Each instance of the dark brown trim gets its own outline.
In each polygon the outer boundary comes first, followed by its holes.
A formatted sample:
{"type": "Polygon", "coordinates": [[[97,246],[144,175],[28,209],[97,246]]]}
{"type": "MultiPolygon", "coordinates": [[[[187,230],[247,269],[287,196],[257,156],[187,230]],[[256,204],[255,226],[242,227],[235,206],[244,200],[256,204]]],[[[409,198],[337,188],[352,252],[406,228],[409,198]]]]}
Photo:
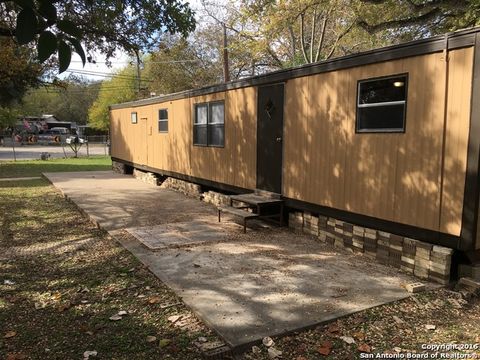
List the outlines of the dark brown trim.
{"type": "Polygon", "coordinates": [[[474,250],[476,243],[478,214],[479,204],[479,183],[480,179],[479,174],[480,146],[480,33],[475,33],[475,44],[474,61],[472,85],[470,123],[468,146],[466,175],[464,193],[464,197],[462,217],[461,242],[460,246],[462,250],[474,250]]]}
{"type": "Polygon", "coordinates": [[[164,176],[168,176],[176,178],[182,180],[213,188],[216,188],[223,191],[240,194],[241,193],[249,193],[253,192],[252,190],[235,186],[217,182],[201,178],[191,176],[175,172],[154,168],[144,165],[137,164],[132,162],[120,159],[115,157],[111,157],[112,161],[119,162],[133,167],[142,170],[158,174],[164,176]]]}
{"type": "Polygon", "coordinates": [[[455,249],[459,249],[460,237],[448,234],[404,224],[394,222],[364,215],[310,203],[294,199],[284,197],[285,205],[291,208],[304,210],[330,217],[357,225],[383,231],[402,236],[407,237],[437,245],[455,249]]]}
{"type": "MultiPolygon", "coordinates": [[[[300,77],[348,68],[381,62],[444,51],[445,49],[445,35],[434,37],[391,46],[336,58],[298,67],[275,71],[270,73],[239,80],[198,89],[189,90],[177,93],[135,101],[111,105],[109,109],[119,109],[154,104],[180,99],[209,94],[229,90],[252,86],[265,85],[278,82],[284,82],[293,78],[300,77]]],[[[477,32],[480,32],[480,27],[456,32],[448,35],[448,49],[450,50],[474,45],[477,32]]]]}

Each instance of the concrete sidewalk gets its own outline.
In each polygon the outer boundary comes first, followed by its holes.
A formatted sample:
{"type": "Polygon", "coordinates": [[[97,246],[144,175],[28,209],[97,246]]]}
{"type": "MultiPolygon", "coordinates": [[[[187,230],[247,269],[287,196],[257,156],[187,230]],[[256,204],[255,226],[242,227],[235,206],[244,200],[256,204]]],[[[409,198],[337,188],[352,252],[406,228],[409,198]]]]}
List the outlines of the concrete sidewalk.
{"type": "Polygon", "coordinates": [[[52,183],[104,228],[109,231],[129,250],[145,264],[164,282],[169,285],[198,316],[218,333],[231,347],[240,349],[268,335],[276,335],[302,329],[368,308],[410,296],[401,286],[415,279],[398,274],[396,270],[372,263],[361,256],[333,249],[308,236],[294,234],[286,229],[268,229],[243,233],[240,226],[228,222],[219,224],[214,207],[178,193],[142,183],[131,177],[107,172],[44,174],[52,183]],[[148,244],[157,244],[155,251],[148,248],[148,244]],[[164,236],[167,230],[172,235],[164,236]]]}

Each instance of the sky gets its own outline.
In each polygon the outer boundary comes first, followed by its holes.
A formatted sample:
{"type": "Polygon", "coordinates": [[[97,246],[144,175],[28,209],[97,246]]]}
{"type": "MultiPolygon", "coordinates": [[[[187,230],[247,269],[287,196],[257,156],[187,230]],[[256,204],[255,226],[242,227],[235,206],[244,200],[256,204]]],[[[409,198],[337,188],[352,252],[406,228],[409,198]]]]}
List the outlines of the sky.
{"type": "MultiPolygon", "coordinates": [[[[110,59],[111,66],[107,66],[105,63],[105,57],[99,53],[93,54],[96,64],[86,63],[84,67],[80,57],[77,53],[72,53],[72,59],[68,70],[58,76],[59,79],[65,79],[71,74],[84,77],[92,81],[108,79],[108,74],[112,74],[116,72],[127,65],[131,60],[130,56],[124,52],[118,51],[114,57],[110,59]]],[[[201,0],[189,0],[190,7],[196,12],[197,21],[200,21],[200,10],[202,7],[201,0]]]]}
{"type": "Polygon", "coordinates": [[[111,63],[111,67],[106,65],[104,56],[100,53],[94,54],[94,57],[97,62],[95,64],[87,62],[84,67],[81,60],[79,55],[73,52],[71,63],[67,71],[59,77],[64,78],[71,74],[77,75],[81,75],[93,80],[101,80],[105,78],[105,76],[95,76],[94,73],[99,73],[103,75],[113,73],[122,68],[126,66],[130,61],[128,54],[122,52],[118,52],[114,58],[110,59],[111,63]]]}

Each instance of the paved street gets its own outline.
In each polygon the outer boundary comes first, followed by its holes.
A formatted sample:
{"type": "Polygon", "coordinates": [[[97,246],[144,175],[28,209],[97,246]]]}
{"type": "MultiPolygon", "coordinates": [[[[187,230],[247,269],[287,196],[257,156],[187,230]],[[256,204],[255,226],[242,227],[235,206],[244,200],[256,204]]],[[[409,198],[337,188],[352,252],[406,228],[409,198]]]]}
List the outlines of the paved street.
{"type": "MultiPolygon", "coordinates": [[[[52,158],[60,158],[65,156],[72,157],[74,153],[67,144],[64,149],[60,146],[25,145],[23,146],[16,146],[15,148],[16,160],[27,160],[40,159],[41,152],[46,152],[50,154],[52,158]]],[[[0,146],[0,161],[9,161],[14,160],[14,155],[12,147],[6,147],[0,146]]],[[[107,150],[103,144],[89,144],[89,155],[105,155],[107,150]]],[[[84,144],[79,152],[79,156],[87,156],[87,148],[84,144]]]]}

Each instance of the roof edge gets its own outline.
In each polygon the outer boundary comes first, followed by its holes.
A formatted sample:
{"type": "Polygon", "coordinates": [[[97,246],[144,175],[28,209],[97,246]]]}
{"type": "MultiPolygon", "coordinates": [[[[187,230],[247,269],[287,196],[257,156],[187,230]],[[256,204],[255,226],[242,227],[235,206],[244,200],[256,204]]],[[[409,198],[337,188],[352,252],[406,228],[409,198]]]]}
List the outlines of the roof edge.
{"type": "Polygon", "coordinates": [[[371,64],[432,53],[441,51],[473,46],[475,45],[475,34],[480,32],[480,27],[475,27],[429,38],[417,40],[358,53],[291,68],[279,70],[251,77],[205,87],[159,96],[122,103],[109,106],[110,110],[127,108],[155,104],[185,98],[204,95],[252,86],[258,86],[278,82],[282,82],[290,79],[371,64]]]}

